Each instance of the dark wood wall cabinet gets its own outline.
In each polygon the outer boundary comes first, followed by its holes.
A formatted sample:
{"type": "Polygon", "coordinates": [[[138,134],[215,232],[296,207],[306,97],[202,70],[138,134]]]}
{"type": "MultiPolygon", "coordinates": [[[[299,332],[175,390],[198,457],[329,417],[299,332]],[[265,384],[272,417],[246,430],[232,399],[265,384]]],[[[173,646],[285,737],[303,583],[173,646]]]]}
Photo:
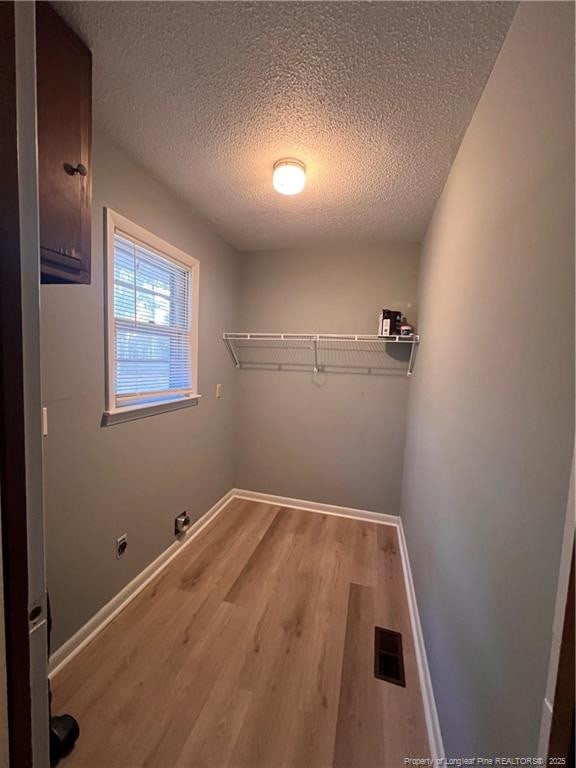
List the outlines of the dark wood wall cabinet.
{"type": "Polygon", "coordinates": [[[86,46],[47,2],[37,2],[36,6],[37,50],[38,154],[41,265],[42,283],[72,283],[89,284],[91,277],[91,208],[92,62],[91,52],[86,46]]]}

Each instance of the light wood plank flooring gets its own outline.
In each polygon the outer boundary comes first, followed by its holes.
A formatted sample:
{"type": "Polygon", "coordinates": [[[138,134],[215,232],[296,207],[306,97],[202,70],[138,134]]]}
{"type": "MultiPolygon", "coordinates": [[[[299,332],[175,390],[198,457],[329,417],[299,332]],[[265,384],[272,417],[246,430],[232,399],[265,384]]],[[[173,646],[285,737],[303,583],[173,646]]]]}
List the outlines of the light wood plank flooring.
{"type": "Polygon", "coordinates": [[[385,768],[403,765],[404,756],[430,756],[398,545],[395,527],[234,499],[127,608],[53,679],[54,711],[74,714],[80,722],[81,737],[72,755],[61,764],[66,768],[312,768],[385,768]],[[405,689],[373,677],[374,625],[400,631],[403,636],[406,685],[405,689]]]}

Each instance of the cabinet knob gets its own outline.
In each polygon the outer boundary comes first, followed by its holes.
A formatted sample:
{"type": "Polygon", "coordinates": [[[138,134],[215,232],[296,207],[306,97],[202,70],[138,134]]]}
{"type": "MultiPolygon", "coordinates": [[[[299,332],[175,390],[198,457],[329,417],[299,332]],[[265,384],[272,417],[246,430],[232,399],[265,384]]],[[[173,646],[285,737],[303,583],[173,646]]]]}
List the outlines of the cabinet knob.
{"type": "Polygon", "coordinates": [[[73,176],[77,174],[81,176],[86,176],[88,172],[85,166],[80,163],[75,166],[68,163],[64,163],[63,166],[65,171],[68,175],[73,176]]]}

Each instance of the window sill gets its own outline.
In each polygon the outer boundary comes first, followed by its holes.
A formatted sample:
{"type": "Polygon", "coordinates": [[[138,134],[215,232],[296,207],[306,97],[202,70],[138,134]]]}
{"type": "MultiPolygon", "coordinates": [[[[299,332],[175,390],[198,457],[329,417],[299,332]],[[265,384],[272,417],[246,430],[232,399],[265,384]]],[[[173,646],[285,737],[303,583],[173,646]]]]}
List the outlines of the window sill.
{"type": "Polygon", "coordinates": [[[201,395],[196,394],[183,399],[145,405],[129,406],[122,408],[105,411],[102,418],[101,426],[112,426],[117,424],[149,417],[158,414],[198,405],[201,395]]]}

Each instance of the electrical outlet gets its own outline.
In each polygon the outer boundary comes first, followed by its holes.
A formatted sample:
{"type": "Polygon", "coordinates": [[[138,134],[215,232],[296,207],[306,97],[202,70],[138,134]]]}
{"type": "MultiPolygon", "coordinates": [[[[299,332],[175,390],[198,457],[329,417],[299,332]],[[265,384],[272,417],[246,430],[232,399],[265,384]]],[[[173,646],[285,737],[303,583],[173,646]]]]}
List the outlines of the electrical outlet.
{"type": "Polygon", "coordinates": [[[120,559],[125,553],[128,545],[127,538],[127,534],[123,534],[123,535],[119,537],[116,541],[116,559],[120,559]]]}
{"type": "Polygon", "coordinates": [[[222,397],[222,384],[218,383],[216,385],[216,398],[219,399],[222,397]]]}
{"type": "Polygon", "coordinates": [[[189,514],[185,511],[176,517],[174,523],[174,532],[176,536],[178,536],[185,533],[188,529],[190,527],[191,521],[189,514]]]}

